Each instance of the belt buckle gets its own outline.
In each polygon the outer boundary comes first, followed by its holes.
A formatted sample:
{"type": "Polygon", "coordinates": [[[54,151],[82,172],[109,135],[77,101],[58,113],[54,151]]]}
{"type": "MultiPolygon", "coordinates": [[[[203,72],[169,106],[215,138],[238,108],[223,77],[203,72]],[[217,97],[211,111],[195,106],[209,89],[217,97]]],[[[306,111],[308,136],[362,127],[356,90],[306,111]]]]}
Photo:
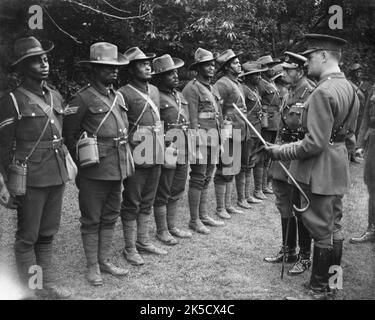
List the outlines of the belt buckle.
{"type": "Polygon", "coordinates": [[[61,140],[59,139],[55,139],[53,140],[52,141],[52,147],[53,149],[57,149],[59,146],[59,144],[61,140]]]}

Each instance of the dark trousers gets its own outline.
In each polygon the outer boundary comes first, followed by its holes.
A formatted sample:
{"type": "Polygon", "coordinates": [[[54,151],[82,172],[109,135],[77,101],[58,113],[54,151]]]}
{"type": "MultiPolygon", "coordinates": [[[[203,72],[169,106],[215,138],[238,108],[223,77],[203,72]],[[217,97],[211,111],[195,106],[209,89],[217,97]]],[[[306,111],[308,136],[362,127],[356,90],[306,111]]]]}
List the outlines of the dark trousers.
{"type": "MultiPolygon", "coordinates": [[[[314,241],[315,246],[323,248],[332,248],[332,240],[335,232],[336,234],[335,238],[339,239],[341,231],[341,225],[340,223],[342,215],[342,195],[323,195],[313,194],[308,186],[303,184],[300,184],[310,201],[310,206],[305,212],[301,213],[302,220],[314,241]]],[[[306,207],[306,200],[301,196],[301,206],[306,207]]]]}
{"type": "Polygon", "coordinates": [[[211,161],[211,152],[212,152],[210,147],[207,147],[207,157],[206,164],[190,164],[191,171],[190,172],[189,187],[201,190],[208,188],[208,186],[212,178],[213,173],[215,169],[215,165],[211,161]]]}
{"type": "Polygon", "coordinates": [[[20,205],[17,210],[17,226],[15,248],[23,247],[27,247],[31,248],[37,242],[38,238],[49,238],[51,242],[53,237],[57,232],[60,226],[62,202],[65,184],[48,187],[27,187],[26,195],[17,197],[20,203],[20,205]]]}
{"type": "Polygon", "coordinates": [[[122,180],[117,180],[113,181],[107,180],[90,179],[80,176],[78,180],[79,196],[79,205],[81,213],[80,223],[81,221],[81,231],[83,234],[96,233],[101,229],[112,229],[114,226],[120,214],[122,180]]]}
{"type": "Polygon", "coordinates": [[[161,169],[161,173],[155,199],[154,206],[158,207],[166,205],[169,203],[174,202],[182,198],[185,188],[187,178],[187,174],[188,168],[187,164],[177,164],[176,169],[169,169],[162,167],[161,169]]]}
{"type": "MultiPolygon", "coordinates": [[[[289,218],[293,219],[293,204],[299,207],[300,205],[300,196],[298,192],[295,187],[287,182],[282,180],[272,179],[272,187],[276,198],[275,203],[277,208],[281,215],[282,220],[283,219],[289,218]]],[[[297,224],[293,223],[289,224],[298,230],[290,230],[289,229],[288,237],[294,237],[294,239],[288,239],[288,243],[293,243],[295,248],[296,242],[296,236],[298,231],[298,244],[300,248],[300,254],[306,254],[310,253],[311,242],[311,238],[309,232],[304,225],[301,218],[300,214],[296,215],[297,220],[297,224]]]]}
{"type": "Polygon", "coordinates": [[[146,168],[136,168],[134,175],[124,180],[123,200],[121,208],[121,220],[136,220],[139,214],[151,214],[152,208],[155,198],[161,172],[161,164],[146,168]]]}
{"type": "Polygon", "coordinates": [[[375,183],[367,184],[369,196],[368,203],[368,225],[371,226],[375,226],[375,183]]]}

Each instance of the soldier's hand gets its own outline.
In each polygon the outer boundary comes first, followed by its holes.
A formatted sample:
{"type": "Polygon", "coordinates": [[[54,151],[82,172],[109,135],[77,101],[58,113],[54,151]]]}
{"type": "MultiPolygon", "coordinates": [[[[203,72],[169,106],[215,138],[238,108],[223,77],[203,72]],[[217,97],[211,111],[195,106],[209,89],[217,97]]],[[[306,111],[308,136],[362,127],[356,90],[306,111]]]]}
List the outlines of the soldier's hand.
{"type": "Polygon", "coordinates": [[[265,147],[265,151],[270,155],[272,159],[277,160],[279,159],[279,155],[281,150],[281,146],[276,144],[269,144],[265,147]]]}
{"type": "Polygon", "coordinates": [[[4,183],[1,187],[0,185],[1,190],[0,191],[0,204],[6,207],[7,207],[8,204],[11,198],[11,197],[5,184],[4,183]]]}

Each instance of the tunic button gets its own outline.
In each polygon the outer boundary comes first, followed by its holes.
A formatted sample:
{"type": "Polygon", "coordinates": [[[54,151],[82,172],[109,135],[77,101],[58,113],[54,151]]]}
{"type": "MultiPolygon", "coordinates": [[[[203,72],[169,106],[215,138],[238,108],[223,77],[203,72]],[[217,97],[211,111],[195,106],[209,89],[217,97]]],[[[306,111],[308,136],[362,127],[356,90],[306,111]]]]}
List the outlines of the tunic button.
{"type": "Polygon", "coordinates": [[[102,112],[102,109],[99,109],[99,112],[102,112]]]}
{"type": "Polygon", "coordinates": [[[51,121],[52,125],[54,123],[54,119],[52,119],[51,121]]]}
{"type": "Polygon", "coordinates": [[[58,153],[58,151],[59,150],[55,149],[55,153],[58,153]]]}
{"type": "Polygon", "coordinates": [[[52,136],[54,137],[52,138],[57,139],[57,136],[55,135],[52,136]]]}
{"type": "Polygon", "coordinates": [[[32,113],[32,116],[35,117],[35,113],[32,113]]]}

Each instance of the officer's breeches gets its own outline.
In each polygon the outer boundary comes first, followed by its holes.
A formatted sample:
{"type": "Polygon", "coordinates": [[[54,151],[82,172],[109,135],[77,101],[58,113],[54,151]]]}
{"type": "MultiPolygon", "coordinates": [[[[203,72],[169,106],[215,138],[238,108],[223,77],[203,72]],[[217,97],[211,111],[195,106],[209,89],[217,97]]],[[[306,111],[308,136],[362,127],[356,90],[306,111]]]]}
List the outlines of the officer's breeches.
{"type": "Polygon", "coordinates": [[[157,207],[163,206],[170,202],[174,202],[182,198],[185,188],[185,183],[186,185],[188,167],[187,164],[178,164],[175,169],[167,169],[162,166],[161,173],[159,183],[155,199],[154,206],[157,207]]]}
{"type": "Polygon", "coordinates": [[[124,180],[123,201],[121,208],[121,220],[135,220],[139,214],[151,214],[152,207],[154,202],[161,172],[161,165],[156,165],[148,168],[136,168],[134,175],[124,180]]]}
{"type": "MultiPolygon", "coordinates": [[[[322,248],[328,248],[332,247],[332,241],[335,232],[335,239],[341,238],[341,227],[340,222],[342,215],[342,195],[323,195],[313,194],[306,185],[300,184],[310,201],[310,205],[308,209],[301,214],[302,220],[306,228],[314,240],[315,245],[322,248]]],[[[306,207],[306,200],[301,196],[301,207],[306,207]]]]}
{"type": "Polygon", "coordinates": [[[101,229],[109,229],[113,228],[120,214],[122,180],[111,181],[107,180],[103,180],[89,179],[81,176],[79,180],[79,203],[81,214],[80,223],[81,221],[81,232],[84,234],[97,232],[101,229]]]}
{"type": "Polygon", "coordinates": [[[288,218],[293,216],[293,186],[291,185],[286,181],[272,179],[272,185],[273,191],[275,195],[275,204],[277,208],[280,213],[282,218],[288,218]]]}
{"type": "Polygon", "coordinates": [[[52,239],[59,229],[61,216],[62,202],[65,184],[48,187],[27,187],[26,195],[17,197],[21,204],[17,210],[17,217],[16,248],[25,246],[32,247],[37,241],[39,237],[49,238],[52,239]]]}

